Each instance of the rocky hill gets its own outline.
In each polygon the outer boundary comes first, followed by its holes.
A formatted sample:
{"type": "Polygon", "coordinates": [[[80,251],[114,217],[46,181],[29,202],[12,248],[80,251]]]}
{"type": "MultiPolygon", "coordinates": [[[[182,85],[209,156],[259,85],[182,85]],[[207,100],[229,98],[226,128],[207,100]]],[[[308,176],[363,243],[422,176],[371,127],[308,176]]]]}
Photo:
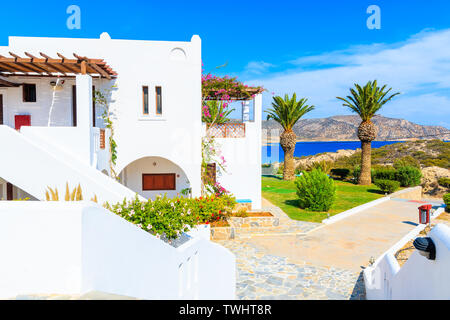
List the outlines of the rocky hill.
{"type": "MultiPolygon", "coordinates": [[[[294,131],[297,135],[299,141],[357,141],[357,129],[361,121],[358,115],[347,115],[345,116],[335,116],[327,118],[313,119],[304,119],[299,121],[294,127],[294,131]]],[[[373,121],[378,128],[378,136],[377,140],[398,140],[421,139],[437,139],[450,140],[450,130],[446,128],[438,126],[422,126],[403,119],[397,119],[380,116],[374,116],[373,121]]],[[[282,129],[273,119],[268,121],[263,121],[263,129],[268,129],[269,141],[275,142],[279,139],[277,133],[270,137],[270,131],[273,129],[282,129]]]]}

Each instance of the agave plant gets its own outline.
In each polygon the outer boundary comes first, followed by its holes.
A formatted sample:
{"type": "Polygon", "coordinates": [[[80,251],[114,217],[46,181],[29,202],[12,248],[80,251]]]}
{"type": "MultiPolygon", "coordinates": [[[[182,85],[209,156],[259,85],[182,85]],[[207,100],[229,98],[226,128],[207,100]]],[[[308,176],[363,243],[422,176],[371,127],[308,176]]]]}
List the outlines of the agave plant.
{"type": "Polygon", "coordinates": [[[388,102],[393,98],[401,93],[389,94],[392,88],[386,89],[386,85],[378,87],[376,80],[370,81],[363,87],[355,83],[356,90],[352,88],[350,90],[351,95],[344,98],[336,97],[344,102],[343,106],[349,107],[351,111],[356,113],[360,116],[362,121],[358,129],[358,138],[360,139],[362,152],[361,161],[361,172],[358,183],[361,185],[369,185],[372,183],[371,178],[371,142],[375,140],[377,136],[377,128],[371,120],[376,113],[388,102]]]}
{"type": "Polygon", "coordinates": [[[307,105],[307,99],[303,98],[297,101],[295,92],[290,99],[287,93],[284,98],[277,96],[273,97],[272,108],[265,111],[268,113],[267,120],[272,119],[279,123],[285,131],[280,136],[280,144],[284,152],[284,157],[283,180],[295,180],[294,156],[294,153],[297,140],[297,136],[292,129],[295,124],[307,113],[315,109],[314,106],[307,105]]]}

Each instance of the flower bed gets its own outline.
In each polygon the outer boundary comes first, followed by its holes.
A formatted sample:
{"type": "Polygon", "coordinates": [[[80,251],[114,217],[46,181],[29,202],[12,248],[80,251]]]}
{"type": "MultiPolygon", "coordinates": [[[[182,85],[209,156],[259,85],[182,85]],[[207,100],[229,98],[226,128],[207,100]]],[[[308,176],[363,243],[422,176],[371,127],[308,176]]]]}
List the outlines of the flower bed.
{"type": "Polygon", "coordinates": [[[213,195],[196,198],[188,198],[178,197],[170,199],[166,197],[158,197],[154,200],[142,201],[137,197],[131,201],[125,201],[112,205],[106,203],[105,207],[109,210],[153,235],[164,240],[170,241],[177,238],[184,232],[188,231],[197,225],[215,223],[225,220],[226,216],[230,213],[235,204],[235,199],[227,195],[218,196],[213,195]]]}

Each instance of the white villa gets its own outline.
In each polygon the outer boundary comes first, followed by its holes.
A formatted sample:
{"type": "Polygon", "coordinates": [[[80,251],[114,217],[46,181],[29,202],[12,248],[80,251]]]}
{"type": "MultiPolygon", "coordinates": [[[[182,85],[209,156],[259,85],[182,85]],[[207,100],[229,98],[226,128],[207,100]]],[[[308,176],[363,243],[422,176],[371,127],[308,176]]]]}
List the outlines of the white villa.
{"type": "Polygon", "coordinates": [[[213,133],[227,162],[227,172],[215,171],[216,163],[208,163],[208,175],[232,193],[238,200],[257,209],[261,207],[261,94],[256,94],[242,102],[242,119],[233,123],[217,124],[208,130],[202,120],[202,77],[201,38],[195,34],[189,42],[114,40],[105,32],[98,39],[9,37],[9,46],[0,47],[0,144],[2,151],[0,158],[0,242],[11,244],[0,248],[0,254],[6,262],[0,265],[0,299],[30,294],[66,294],[79,296],[93,292],[103,294],[145,299],[234,299],[236,278],[235,257],[230,251],[210,241],[209,225],[198,226],[189,232],[178,247],[172,246],[102,207],[105,202],[112,204],[135,198],[136,194],[143,198],[154,198],[158,195],[198,197],[202,192],[202,140],[204,135],[213,133]],[[80,184],[85,200],[98,200],[98,204],[91,201],[71,202],[46,200],[46,188],[58,189],[62,200],[67,183],[71,189],[80,184]],[[217,278],[216,269],[221,269],[221,277],[217,278]],[[27,199],[33,201],[10,201],[27,199]]]}
{"type": "MultiPolygon", "coordinates": [[[[147,199],[166,193],[170,198],[188,190],[194,197],[201,194],[201,139],[206,127],[201,120],[201,77],[202,69],[200,36],[194,35],[190,42],[112,40],[106,32],[97,39],[10,37],[8,46],[0,48],[0,143],[4,151],[0,159],[0,199],[11,200],[29,197],[33,200],[44,200],[47,186],[64,190],[67,181],[71,187],[81,184],[85,198],[97,196],[101,204],[105,201],[116,202],[139,194],[147,199]],[[93,96],[95,91],[102,92],[108,104],[117,148],[117,163],[113,166],[119,182],[112,178],[109,148],[111,130],[106,127],[102,115],[106,109],[93,96]]],[[[227,170],[216,179],[240,201],[252,203],[252,208],[261,208],[261,93],[242,103],[242,122],[216,126],[215,133],[227,162],[227,170]]]]}

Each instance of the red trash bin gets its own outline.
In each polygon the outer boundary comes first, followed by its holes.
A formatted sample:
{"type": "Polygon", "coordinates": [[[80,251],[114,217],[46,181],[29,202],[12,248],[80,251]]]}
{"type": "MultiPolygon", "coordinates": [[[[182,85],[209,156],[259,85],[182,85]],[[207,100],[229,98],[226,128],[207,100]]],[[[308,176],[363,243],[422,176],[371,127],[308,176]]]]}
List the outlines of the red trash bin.
{"type": "Polygon", "coordinates": [[[418,208],[419,210],[419,223],[422,224],[428,224],[430,221],[430,212],[432,208],[432,205],[430,204],[425,204],[427,205],[423,205],[418,208]]]}

